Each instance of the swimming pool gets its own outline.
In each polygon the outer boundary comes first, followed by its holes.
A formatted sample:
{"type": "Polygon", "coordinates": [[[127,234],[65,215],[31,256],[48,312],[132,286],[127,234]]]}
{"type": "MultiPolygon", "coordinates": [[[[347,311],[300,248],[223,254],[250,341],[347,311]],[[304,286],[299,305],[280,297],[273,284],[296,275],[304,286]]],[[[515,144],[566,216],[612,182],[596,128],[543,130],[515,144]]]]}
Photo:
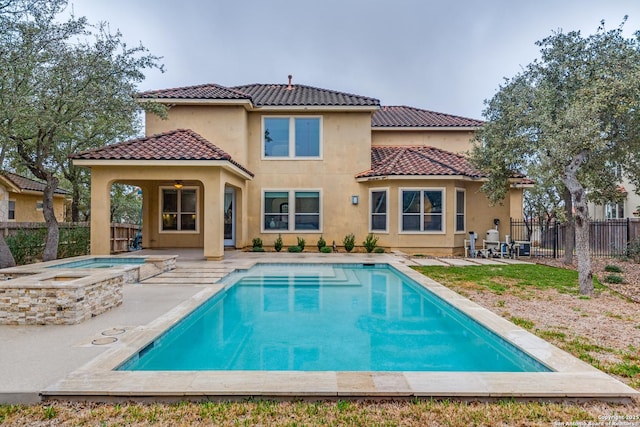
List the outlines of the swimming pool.
{"type": "Polygon", "coordinates": [[[117,369],[127,371],[259,370],[264,371],[436,371],[481,372],[550,372],[548,368],[388,265],[260,264],[248,270],[231,274],[225,278],[226,290],[216,295],[124,363],[117,369]]]}

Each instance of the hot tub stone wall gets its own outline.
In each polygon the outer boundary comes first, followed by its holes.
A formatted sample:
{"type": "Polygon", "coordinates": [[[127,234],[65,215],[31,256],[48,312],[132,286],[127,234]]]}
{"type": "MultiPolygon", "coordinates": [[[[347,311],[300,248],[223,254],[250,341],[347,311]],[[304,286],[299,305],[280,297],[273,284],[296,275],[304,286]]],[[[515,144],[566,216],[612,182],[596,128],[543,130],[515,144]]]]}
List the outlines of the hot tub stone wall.
{"type": "Polygon", "coordinates": [[[43,325],[47,324],[64,325],[76,324],[102,313],[121,304],[123,300],[123,276],[117,276],[84,286],[57,286],[33,288],[19,287],[0,288],[0,324],[13,325],[43,325]]]}

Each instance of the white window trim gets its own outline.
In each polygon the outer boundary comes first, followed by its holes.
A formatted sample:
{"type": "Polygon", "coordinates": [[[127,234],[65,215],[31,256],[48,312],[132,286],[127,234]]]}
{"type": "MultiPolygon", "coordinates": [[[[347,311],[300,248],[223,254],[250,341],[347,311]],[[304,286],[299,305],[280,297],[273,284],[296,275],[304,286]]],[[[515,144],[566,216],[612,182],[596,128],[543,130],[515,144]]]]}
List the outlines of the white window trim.
{"type": "Polygon", "coordinates": [[[427,234],[438,235],[445,235],[447,227],[446,226],[446,187],[400,187],[398,195],[398,234],[412,235],[423,235],[427,234]],[[442,231],[436,231],[426,230],[418,231],[405,231],[402,229],[403,211],[403,191],[416,191],[420,192],[420,216],[423,217],[423,206],[424,200],[423,191],[441,191],[443,204],[441,217],[442,219],[442,231]]]}
{"type": "Polygon", "coordinates": [[[462,188],[457,188],[456,186],[454,193],[455,194],[454,201],[454,234],[466,234],[466,229],[467,209],[466,205],[467,205],[466,189],[462,188]],[[458,192],[462,192],[464,195],[463,218],[463,230],[456,230],[457,224],[458,209],[457,202],[458,204],[457,194],[458,192]]]}
{"type": "Polygon", "coordinates": [[[261,121],[261,132],[260,136],[261,140],[261,160],[294,160],[298,161],[311,160],[323,160],[323,117],[315,115],[263,115],[261,121]],[[319,156],[297,156],[290,153],[295,153],[295,118],[315,118],[319,119],[319,156]],[[271,118],[289,118],[289,156],[266,156],[265,151],[265,120],[271,118]]]}
{"type": "Polygon", "coordinates": [[[389,234],[389,216],[390,218],[389,210],[390,206],[389,199],[389,187],[385,187],[381,188],[370,188],[369,191],[368,207],[369,215],[369,233],[385,234],[389,234]],[[385,230],[373,230],[372,227],[373,210],[371,205],[372,197],[373,192],[386,192],[386,200],[387,210],[386,215],[385,230]]]}
{"type": "Polygon", "coordinates": [[[261,209],[260,213],[261,233],[270,234],[288,234],[292,233],[305,234],[321,234],[323,229],[323,193],[322,189],[318,188],[263,188],[261,192],[261,209]],[[318,192],[319,196],[319,230],[295,230],[295,192],[318,192]],[[288,217],[289,229],[285,230],[281,229],[269,229],[264,227],[265,221],[265,192],[288,192],[288,217]]]}
{"type": "MultiPolygon", "coordinates": [[[[181,235],[194,234],[198,234],[200,233],[199,229],[201,217],[200,219],[200,188],[196,186],[185,186],[180,189],[176,189],[175,187],[171,186],[159,186],[159,195],[158,202],[159,206],[158,229],[159,234],[177,234],[181,235]],[[196,190],[196,230],[163,230],[162,227],[163,223],[162,219],[163,211],[162,207],[163,203],[163,189],[178,190],[196,190]]],[[[180,220],[178,216],[178,221],[180,220]]]]}

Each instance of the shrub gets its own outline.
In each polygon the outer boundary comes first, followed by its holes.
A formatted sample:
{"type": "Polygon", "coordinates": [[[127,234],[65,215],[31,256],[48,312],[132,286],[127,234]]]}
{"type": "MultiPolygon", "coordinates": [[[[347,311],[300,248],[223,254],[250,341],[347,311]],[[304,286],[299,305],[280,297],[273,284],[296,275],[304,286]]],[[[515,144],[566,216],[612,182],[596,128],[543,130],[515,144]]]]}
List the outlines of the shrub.
{"type": "Polygon", "coordinates": [[[322,248],[326,247],[326,241],[324,240],[322,235],[321,235],[317,242],[317,246],[319,251],[322,251],[322,248]]]}
{"type": "Polygon", "coordinates": [[[262,247],[256,247],[258,246],[252,248],[253,253],[254,252],[265,252],[265,249],[262,247]]]}
{"type": "Polygon", "coordinates": [[[332,252],[332,248],[327,246],[322,246],[324,247],[320,248],[320,252],[323,253],[330,253],[332,252]]]}
{"type": "Polygon", "coordinates": [[[621,273],[622,272],[622,268],[616,265],[607,265],[604,267],[604,271],[609,272],[617,273],[621,273]]]}
{"type": "Polygon", "coordinates": [[[373,235],[372,233],[369,233],[366,237],[363,243],[363,245],[367,253],[371,253],[375,248],[377,244],[378,240],[378,237],[373,235]]]}
{"type": "Polygon", "coordinates": [[[263,247],[263,242],[261,238],[257,237],[252,240],[252,245],[254,249],[263,247]]]}
{"type": "Polygon", "coordinates": [[[42,259],[43,250],[46,238],[47,229],[43,227],[44,228],[26,229],[18,229],[15,234],[6,237],[5,239],[17,265],[21,265],[33,263],[42,259]]]}
{"type": "Polygon", "coordinates": [[[374,249],[374,253],[385,253],[385,249],[381,247],[377,247],[374,249]]]}
{"type": "Polygon", "coordinates": [[[298,246],[291,246],[286,250],[291,253],[298,253],[302,252],[302,248],[301,248],[298,246]]]}
{"type": "Polygon", "coordinates": [[[297,246],[300,247],[300,250],[303,251],[306,243],[304,238],[298,237],[297,238],[297,246]]]}
{"type": "Polygon", "coordinates": [[[637,238],[630,241],[627,246],[626,252],[626,256],[631,259],[636,263],[640,263],[640,238],[637,238]]]}
{"type": "Polygon", "coordinates": [[[279,252],[282,250],[283,246],[283,241],[281,235],[279,234],[277,239],[275,240],[274,245],[274,249],[277,251],[275,252],[279,252]]]}
{"type": "Polygon", "coordinates": [[[350,233],[343,239],[343,243],[344,247],[347,252],[351,252],[355,246],[355,236],[351,233],[350,233]]]}
{"type": "Polygon", "coordinates": [[[619,284],[623,283],[624,280],[623,279],[620,275],[614,274],[610,274],[605,277],[604,280],[607,283],[615,284],[619,284]]]}

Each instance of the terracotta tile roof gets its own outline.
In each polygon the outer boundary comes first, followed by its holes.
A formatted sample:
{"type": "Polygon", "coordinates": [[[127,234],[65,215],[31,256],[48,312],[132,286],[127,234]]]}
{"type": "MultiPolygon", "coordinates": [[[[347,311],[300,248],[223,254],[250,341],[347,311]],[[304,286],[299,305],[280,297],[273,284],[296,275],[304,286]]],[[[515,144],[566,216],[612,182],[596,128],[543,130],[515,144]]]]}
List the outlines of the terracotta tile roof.
{"type": "Polygon", "coordinates": [[[244,99],[249,100],[251,95],[215,84],[202,84],[204,85],[191,86],[142,92],[137,94],[137,98],[148,99],[194,99],[211,100],[218,99],[231,100],[235,99],[240,100],[244,99]]]}
{"type": "Polygon", "coordinates": [[[377,107],[381,104],[378,99],[304,85],[270,84],[252,84],[240,86],[231,87],[235,90],[250,94],[255,105],[260,106],[359,106],[377,107]]]}
{"type": "Polygon", "coordinates": [[[233,160],[230,155],[195,132],[188,129],[178,129],[142,138],[135,139],[109,145],[96,149],[79,152],[69,156],[73,159],[98,160],[227,160],[253,177],[252,172],[233,160]]]}
{"type": "Polygon", "coordinates": [[[421,127],[477,127],[482,126],[484,122],[477,120],[441,113],[405,106],[384,106],[379,110],[374,112],[372,119],[372,128],[421,127]]]}
{"type": "MultiPolygon", "coordinates": [[[[32,179],[10,172],[6,171],[2,171],[0,174],[6,179],[12,183],[13,185],[21,190],[30,191],[43,192],[45,188],[45,183],[32,179]]],[[[67,195],[71,193],[69,191],[61,188],[57,188],[54,192],[56,194],[67,195]]]]}
{"type": "Polygon", "coordinates": [[[256,106],[363,106],[378,107],[381,102],[377,99],[346,93],[302,85],[270,84],[253,84],[231,87],[226,87],[215,84],[203,84],[205,85],[192,86],[143,92],[136,95],[141,99],[188,99],[211,100],[249,100],[256,106]]]}
{"type": "Polygon", "coordinates": [[[361,178],[383,176],[464,176],[477,178],[489,176],[473,167],[465,156],[428,146],[385,146],[371,148],[371,169],[357,174],[355,178],[361,178]]]}

